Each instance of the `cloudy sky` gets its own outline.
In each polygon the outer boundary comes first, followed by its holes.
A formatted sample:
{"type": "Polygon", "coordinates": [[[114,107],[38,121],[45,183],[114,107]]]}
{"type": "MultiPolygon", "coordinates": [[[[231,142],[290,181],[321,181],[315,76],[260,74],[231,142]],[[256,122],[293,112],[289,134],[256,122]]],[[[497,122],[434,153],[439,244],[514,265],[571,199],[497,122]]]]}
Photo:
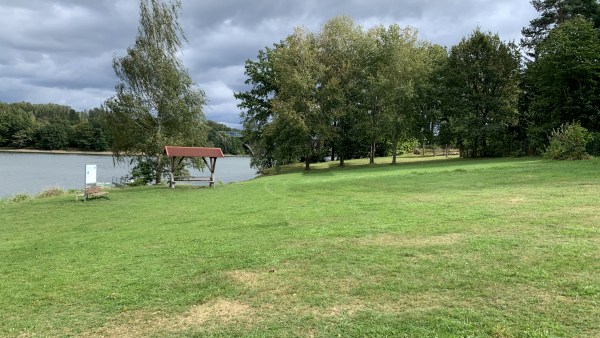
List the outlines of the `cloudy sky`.
{"type": "MultiPolygon", "coordinates": [[[[244,60],[255,58],[259,50],[283,39],[292,32],[294,27],[303,26],[312,31],[318,31],[324,22],[337,15],[347,15],[363,26],[397,23],[402,26],[413,26],[419,30],[421,38],[449,47],[456,44],[479,25],[483,30],[498,33],[503,40],[519,40],[521,28],[537,15],[527,0],[278,0],[182,0],[182,24],[189,41],[183,52],[183,61],[193,79],[207,94],[209,101],[205,114],[209,119],[239,128],[239,111],[233,93],[244,89],[244,60]]],[[[84,110],[100,106],[102,102],[114,94],[114,87],[117,81],[112,68],[112,57],[124,55],[126,48],[133,45],[137,31],[139,0],[0,0],[0,102],[58,103],[70,106],[77,110],[84,110]]]]}

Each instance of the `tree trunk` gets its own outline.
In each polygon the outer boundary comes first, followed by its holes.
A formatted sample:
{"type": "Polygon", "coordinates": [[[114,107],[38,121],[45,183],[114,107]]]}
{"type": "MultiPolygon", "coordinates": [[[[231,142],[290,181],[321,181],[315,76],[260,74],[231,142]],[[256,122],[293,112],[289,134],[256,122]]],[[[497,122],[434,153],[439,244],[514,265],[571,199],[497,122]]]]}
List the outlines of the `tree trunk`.
{"type": "Polygon", "coordinates": [[[163,170],[161,161],[161,157],[160,154],[157,158],[157,163],[155,177],[155,184],[160,184],[162,180],[162,172],[163,170]]]}
{"type": "Polygon", "coordinates": [[[376,148],[376,142],[374,141],[371,142],[370,157],[369,164],[373,164],[375,163],[374,160],[376,148]]]}
{"type": "Polygon", "coordinates": [[[398,142],[397,140],[393,142],[393,155],[392,164],[396,164],[397,162],[397,146],[398,142]]]}
{"type": "Polygon", "coordinates": [[[335,161],[335,149],[333,144],[332,143],[331,154],[331,161],[335,161]]]}
{"type": "Polygon", "coordinates": [[[310,156],[306,156],[305,161],[305,170],[308,171],[310,170],[310,156]]]}
{"type": "Polygon", "coordinates": [[[342,150],[339,155],[339,161],[340,161],[339,165],[340,167],[344,167],[345,165],[344,153],[342,150]]]}

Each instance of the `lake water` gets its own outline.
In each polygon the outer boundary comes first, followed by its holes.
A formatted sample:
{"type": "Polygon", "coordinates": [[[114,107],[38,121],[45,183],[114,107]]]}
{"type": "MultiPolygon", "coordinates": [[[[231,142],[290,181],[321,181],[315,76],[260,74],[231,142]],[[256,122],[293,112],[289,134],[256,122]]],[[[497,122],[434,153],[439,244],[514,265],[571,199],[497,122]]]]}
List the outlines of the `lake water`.
{"type": "MultiPolygon", "coordinates": [[[[112,156],[92,155],[56,154],[4,153],[0,152],[0,198],[9,196],[19,193],[35,194],[48,188],[57,186],[62,189],[82,189],[85,181],[85,164],[97,164],[97,182],[112,182],[113,178],[118,178],[128,174],[130,168],[128,164],[118,163],[114,166],[112,156]]],[[[254,169],[250,169],[250,157],[227,157],[218,159],[216,165],[215,179],[224,183],[248,180],[256,177],[254,169]]],[[[189,170],[193,176],[209,176],[208,169],[204,173],[194,170],[189,170]]]]}

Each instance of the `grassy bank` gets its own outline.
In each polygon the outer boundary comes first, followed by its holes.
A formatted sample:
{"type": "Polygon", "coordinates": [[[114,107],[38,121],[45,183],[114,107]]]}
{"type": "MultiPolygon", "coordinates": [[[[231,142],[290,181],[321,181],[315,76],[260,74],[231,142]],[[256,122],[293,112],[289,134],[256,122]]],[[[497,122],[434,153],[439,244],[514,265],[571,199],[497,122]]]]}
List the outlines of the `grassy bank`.
{"type": "Polygon", "coordinates": [[[535,337],[558,336],[596,336],[600,330],[600,160],[555,163],[527,157],[523,159],[407,161],[397,165],[351,165],[340,170],[323,163],[307,174],[293,169],[282,174],[208,189],[146,187],[110,191],[109,198],[77,203],[72,195],[0,204],[0,335],[155,336],[458,336],[535,337]]]}

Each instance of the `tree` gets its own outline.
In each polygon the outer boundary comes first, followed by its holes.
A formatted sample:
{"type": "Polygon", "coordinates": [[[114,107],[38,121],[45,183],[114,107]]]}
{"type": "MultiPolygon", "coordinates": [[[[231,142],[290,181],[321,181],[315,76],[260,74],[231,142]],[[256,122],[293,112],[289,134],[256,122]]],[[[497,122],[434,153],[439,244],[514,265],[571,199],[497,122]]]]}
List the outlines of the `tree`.
{"type": "Polygon", "coordinates": [[[166,2],[159,0],[140,0],[140,24],[134,45],[128,48],[126,56],[113,59],[113,68],[120,81],[116,86],[116,94],[105,103],[107,111],[107,125],[112,137],[112,149],[114,157],[121,161],[127,158],[133,158],[137,163],[148,162],[153,164],[155,182],[159,184],[166,165],[163,150],[165,145],[200,146],[206,142],[206,130],[202,108],[206,101],[204,92],[195,86],[177,55],[182,48],[182,41],[186,41],[184,33],[178,19],[181,6],[180,0],[173,0],[166,2]]]}
{"type": "Polygon", "coordinates": [[[445,97],[446,112],[450,117],[458,137],[462,154],[473,157],[482,156],[498,156],[506,153],[509,135],[508,127],[516,124],[518,116],[517,106],[519,75],[519,62],[520,56],[516,46],[510,43],[503,43],[497,34],[483,33],[477,28],[470,37],[464,39],[456,46],[452,47],[444,73],[444,82],[447,89],[445,97]]]}
{"type": "Polygon", "coordinates": [[[359,138],[362,132],[361,127],[360,95],[362,88],[360,81],[363,75],[362,71],[365,61],[364,54],[361,49],[366,37],[361,27],[356,25],[349,17],[341,16],[332,19],[325,23],[318,37],[319,53],[318,58],[323,69],[319,81],[320,85],[319,98],[322,112],[329,121],[331,128],[329,135],[332,161],[338,154],[340,166],[344,166],[344,160],[352,155],[355,151],[356,145],[354,141],[359,138]]]}
{"type": "Polygon", "coordinates": [[[327,141],[328,119],[323,115],[319,100],[320,76],[322,72],[318,57],[317,41],[315,35],[301,29],[297,30],[285,40],[283,47],[275,50],[273,68],[276,75],[277,95],[271,102],[275,113],[273,127],[275,128],[271,134],[275,137],[275,141],[280,149],[286,149],[281,155],[301,157],[305,163],[305,170],[309,170],[311,162],[320,154],[323,144],[327,141]]]}
{"type": "MultiPolygon", "coordinates": [[[[445,57],[445,50],[436,48],[418,40],[418,33],[416,29],[409,27],[403,29],[396,25],[392,25],[387,29],[381,26],[375,30],[375,37],[378,44],[377,48],[379,57],[377,64],[377,73],[374,88],[378,96],[378,104],[382,115],[380,123],[382,134],[388,136],[392,143],[392,164],[396,163],[399,142],[410,138],[413,131],[419,104],[422,103],[422,109],[426,104],[425,99],[429,100],[434,98],[422,96],[419,101],[418,88],[424,89],[426,84],[430,82],[429,75],[434,69],[434,51],[441,52],[445,57]]],[[[374,155],[372,151],[371,162],[374,155]]]]}
{"type": "Polygon", "coordinates": [[[50,150],[54,150],[63,149],[67,147],[69,143],[70,130],[69,126],[59,121],[51,123],[42,126],[37,129],[36,134],[36,147],[40,149],[50,150]]]}
{"type": "Polygon", "coordinates": [[[0,146],[3,147],[8,146],[20,148],[28,146],[33,142],[35,127],[35,118],[31,112],[26,112],[21,108],[13,104],[6,104],[0,103],[0,146]]]}
{"type": "MultiPolygon", "coordinates": [[[[251,86],[248,91],[235,93],[234,96],[239,102],[238,107],[242,110],[240,116],[243,127],[243,140],[250,151],[251,157],[251,166],[257,169],[259,172],[274,165],[274,139],[265,131],[272,121],[274,114],[271,103],[271,99],[276,96],[277,90],[272,60],[273,56],[273,49],[267,48],[259,51],[256,61],[252,60],[247,60],[245,64],[245,74],[248,78],[245,80],[245,84],[251,86]]],[[[274,48],[278,48],[276,44],[274,48]]]]}
{"type": "Polygon", "coordinates": [[[207,125],[209,129],[207,142],[210,147],[216,147],[221,148],[224,153],[234,155],[240,155],[244,153],[243,147],[241,141],[239,137],[233,137],[227,134],[229,132],[235,130],[226,126],[226,125],[215,122],[208,120],[207,125]]]}
{"type": "Polygon", "coordinates": [[[548,133],[562,124],[577,121],[585,128],[594,132],[600,132],[600,36],[594,28],[592,23],[582,18],[577,18],[561,24],[549,33],[548,37],[538,46],[538,56],[535,61],[530,64],[527,73],[527,80],[531,88],[529,110],[531,137],[546,140],[548,133]]]}
{"type": "Polygon", "coordinates": [[[448,146],[452,141],[452,133],[448,124],[448,120],[442,113],[442,103],[440,99],[444,94],[445,88],[441,82],[443,75],[443,71],[448,58],[448,52],[444,47],[437,45],[426,45],[420,49],[424,55],[420,64],[422,68],[415,77],[415,96],[414,100],[415,112],[412,134],[408,135],[415,139],[426,140],[435,146],[436,144],[448,146]]]}
{"type": "Polygon", "coordinates": [[[531,57],[536,55],[535,49],[548,35],[552,29],[564,22],[577,17],[582,17],[591,20],[595,28],[600,28],[600,3],[596,0],[532,0],[531,3],[536,10],[540,13],[540,16],[530,21],[530,26],[522,29],[523,37],[521,41],[521,45],[528,50],[531,57]]]}

